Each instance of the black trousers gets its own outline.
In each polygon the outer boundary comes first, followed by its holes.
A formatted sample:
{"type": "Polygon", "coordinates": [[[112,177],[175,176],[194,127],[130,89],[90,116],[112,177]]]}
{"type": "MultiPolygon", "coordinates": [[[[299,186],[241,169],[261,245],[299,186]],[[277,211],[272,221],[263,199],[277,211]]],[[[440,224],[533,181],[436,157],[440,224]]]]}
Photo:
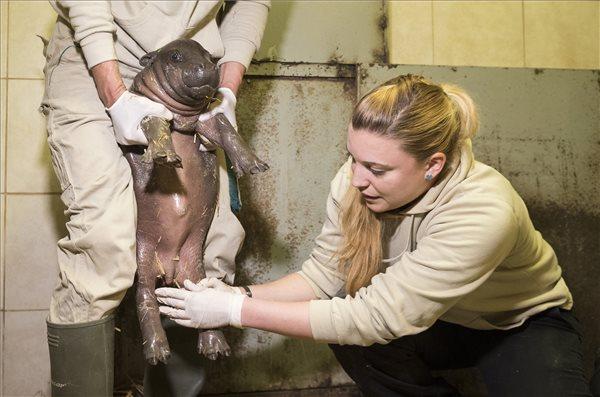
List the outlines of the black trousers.
{"type": "Polygon", "coordinates": [[[588,384],[584,375],[580,326],[577,320],[569,311],[553,308],[532,317],[521,326],[511,330],[476,330],[438,320],[431,328],[419,334],[403,337],[384,345],[377,344],[370,347],[330,345],[336,357],[344,369],[366,396],[459,396],[459,392],[442,379],[431,376],[431,370],[455,369],[475,366],[480,370],[488,395],[503,397],[514,396],[541,397],[591,396],[588,384]]]}

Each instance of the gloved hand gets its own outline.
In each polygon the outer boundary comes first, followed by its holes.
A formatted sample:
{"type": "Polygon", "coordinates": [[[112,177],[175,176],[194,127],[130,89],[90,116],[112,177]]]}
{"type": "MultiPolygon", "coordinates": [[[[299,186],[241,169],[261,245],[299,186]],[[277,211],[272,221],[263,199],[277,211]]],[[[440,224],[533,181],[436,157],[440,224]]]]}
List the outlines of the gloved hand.
{"type": "Polygon", "coordinates": [[[217,278],[211,277],[203,279],[198,283],[193,285],[195,286],[189,289],[195,291],[200,291],[204,289],[211,288],[222,291],[227,292],[231,292],[235,294],[244,294],[238,287],[231,286],[225,283],[217,278]],[[195,287],[197,289],[191,289],[195,287]]]}
{"type": "Polygon", "coordinates": [[[223,113],[233,127],[237,130],[237,125],[235,111],[237,100],[232,90],[223,86],[218,89],[219,96],[221,101],[220,104],[208,112],[199,115],[198,120],[201,122],[207,121],[209,119],[215,116],[216,114],[223,113]]]}
{"type": "Polygon", "coordinates": [[[167,316],[175,322],[185,327],[207,329],[212,329],[231,325],[238,328],[242,328],[241,321],[241,310],[245,295],[217,289],[201,287],[188,280],[184,280],[185,289],[171,288],[159,288],[155,290],[158,301],[164,305],[159,307],[160,313],[167,316]]]}
{"type": "Polygon", "coordinates": [[[128,91],[124,91],[114,104],[109,108],[106,109],[110,116],[112,121],[116,140],[119,144],[126,145],[148,145],[147,139],[140,126],[141,120],[147,116],[155,116],[170,120],[173,118],[173,114],[163,105],[142,96],[134,94],[128,91]]]}

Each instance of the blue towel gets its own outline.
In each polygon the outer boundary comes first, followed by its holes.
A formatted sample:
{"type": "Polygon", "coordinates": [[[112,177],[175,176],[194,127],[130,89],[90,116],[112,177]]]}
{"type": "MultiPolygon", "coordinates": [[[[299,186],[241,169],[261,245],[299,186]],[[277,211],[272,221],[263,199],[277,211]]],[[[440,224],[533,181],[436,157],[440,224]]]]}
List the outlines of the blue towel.
{"type": "Polygon", "coordinates": [[[239,188],[236,176],[231,163],[228,157],[226,155],[226,163],[229,186],[230,204],[232,212],[236,215],[238,215],[240,211],[242,206],[240,198],[239,188]]]}

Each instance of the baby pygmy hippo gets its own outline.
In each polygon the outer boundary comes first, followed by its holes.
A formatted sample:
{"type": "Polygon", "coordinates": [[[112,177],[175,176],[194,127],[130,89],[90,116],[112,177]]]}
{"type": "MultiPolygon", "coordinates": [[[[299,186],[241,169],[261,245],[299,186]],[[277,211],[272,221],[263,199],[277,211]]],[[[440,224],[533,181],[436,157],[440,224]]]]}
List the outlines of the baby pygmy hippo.
{"type": "MultiPolygon", "coordinates": [[[[218,195],[217,157],[215,151],[199,151],[200,144],[207,141],[224,149],[237,176],[265,171],[269,167],[256,157],[222,113],[205,122],[198,122],[198,115],[206,111],[213,98],[219,82],[218,70],[209,53],[196,41],[185,39],[178,39],[153,52],[147,54],[139,61],[144,68],[135,78],[131,91],[163,104],[174,114],[172,122],[156,117],[146,117],[141,124],[149,142],[148,148],[131,146],[122,148],[131,166],[138,210],[137,241],[137,289],[136,298],[145,358],[152,364],[169,359],[170,349],[161,322],[154,290],[159,286],[182,286],[185,279],[197,282],[205,277],[203,265],[204,242],[215,211],[218,195]]],[[[199,331],[198,351],[213,359],[220,354],[229,355],[229,348],[220,330],[199,331]]]]}

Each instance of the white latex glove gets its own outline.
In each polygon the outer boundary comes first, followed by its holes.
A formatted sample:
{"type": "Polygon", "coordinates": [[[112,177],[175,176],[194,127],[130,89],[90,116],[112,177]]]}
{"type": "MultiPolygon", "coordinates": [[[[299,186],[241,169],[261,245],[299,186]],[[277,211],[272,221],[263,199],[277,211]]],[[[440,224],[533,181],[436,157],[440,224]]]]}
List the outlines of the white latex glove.
{"type": "Polygon", "coordinates": [[[147,139],[140,126],[141,120],[147,116],[155,116],[170,120],[173,118],[173,114],[163,105],[142,96],[134,94],[128,91],[124,91],[114,104],[109,108],[106,109],[110,116],[112,121],[116,140],[119,144],[126,145],[148,145],[147,139]]]}
{"type": "Polygon", "coordinates": [[[227,292],[231,292],[235,294],[245,294],[237,287],[231,286],[225,283],[217,278],[211,277],[203,279],[198,283],[193,285],[195,286],[189,289],[195,291],[200,291],[204,289],[211,288],[218,290],[227,292]],[[195,287],[197,289],[191,289],[195,287]]]}
{"type": "Polygon", "coordinates": [[[167,316],[175,322],[185,327],[207,329],[219,328],[230,325],[241,329],[241,310],[245,295],[235,293],[214,288],[207,288],[201,287],[188,280],[184,280],[185,289],[171,288],[159,288],[155,290],[158,301],[164,305],[159,307],[160,313],[167,316]],[[204,289],[198,291],[199,287],[204,289]]]}
{"type": "Polygon", "coordinates": [[[235,111],[237,100],[235,95],[231,89],[224,87],[222,87],[217,90],[220,95],[218,96],[221,101],[220,104],[208,112],[199,115],[198,120],[201,122],[207,121],[209,119],[220,113],[223,113],[233,127],[237,130],[237,125],[235,111]]]}

